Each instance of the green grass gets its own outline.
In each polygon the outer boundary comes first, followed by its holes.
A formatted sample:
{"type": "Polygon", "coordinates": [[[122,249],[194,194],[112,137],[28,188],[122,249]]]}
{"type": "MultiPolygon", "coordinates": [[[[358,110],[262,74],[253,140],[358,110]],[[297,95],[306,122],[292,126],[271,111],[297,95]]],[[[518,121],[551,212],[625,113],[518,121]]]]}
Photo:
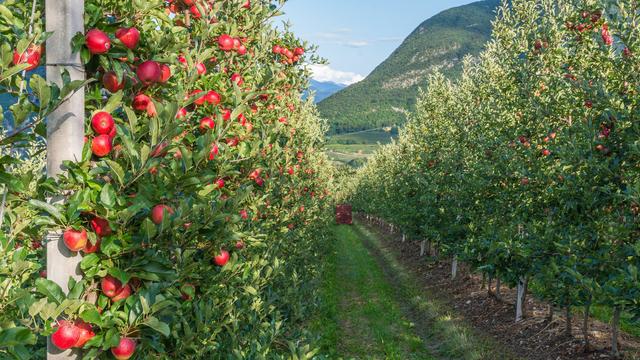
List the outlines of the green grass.
{"type": "Polygon", "coordinates": [[[400,308],[395,299],[393,286],[387,282],[382,271],[363,245],[361,239],[351,226],[334,227],[335,241],[335,252],[326,258],[328,262],[322,291],[323,303],[321,310],[322,316],[314,321],[314,328],[321,330],[322,335],[321,348],[332,358],[338,357],[364,359],[433,359],[420,338],[414,332],[411,324],[402,314],[400,308]]]}
{"type": "Polygon", "coordinates": [[[399,264],[392,254],[382,247],[380,240],[363,228],[356,226],[334,226],[334,250],[326,256],[327,266],[321,290],[322,304],[318,314],[312,322],[311,330],[321,335],[320,348],[329,358],[382,359],[509,359],[503,354],[493,352],[497,345],[477,336],[441,304],[433,300],[425,293],[417,280],[399,264]]]}

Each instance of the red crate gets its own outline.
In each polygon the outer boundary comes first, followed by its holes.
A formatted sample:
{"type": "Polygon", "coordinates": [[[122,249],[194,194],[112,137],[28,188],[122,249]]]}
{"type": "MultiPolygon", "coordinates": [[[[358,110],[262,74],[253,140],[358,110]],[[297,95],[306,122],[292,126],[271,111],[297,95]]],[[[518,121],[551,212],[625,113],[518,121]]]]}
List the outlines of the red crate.
{"type": "Polygon", "coordinates": [[[336,223],[339,224],[344,224],[351,225],[353,221],[352,218],[352,206],[348,204],[341,204],[336,206],[336,223]]]}

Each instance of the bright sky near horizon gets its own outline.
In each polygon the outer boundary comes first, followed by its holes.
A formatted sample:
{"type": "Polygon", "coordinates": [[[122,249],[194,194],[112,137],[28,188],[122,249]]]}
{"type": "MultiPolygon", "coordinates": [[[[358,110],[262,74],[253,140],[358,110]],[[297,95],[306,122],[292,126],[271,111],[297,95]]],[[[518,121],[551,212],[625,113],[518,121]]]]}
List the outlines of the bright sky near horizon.
{"type": "Polygon", "coordinates": [[[477,0],[293,0],[289,0],[284,7],[285,14],[280,20],[289,20],[297,36],[319,46],[319,55],[329,60],[328,67],[314,67],[314,79],[321,81],[330,81],[348,84],[359,81],[388,57],[419,24],[440,12],[449,8],[470,3],[477,0]]]}

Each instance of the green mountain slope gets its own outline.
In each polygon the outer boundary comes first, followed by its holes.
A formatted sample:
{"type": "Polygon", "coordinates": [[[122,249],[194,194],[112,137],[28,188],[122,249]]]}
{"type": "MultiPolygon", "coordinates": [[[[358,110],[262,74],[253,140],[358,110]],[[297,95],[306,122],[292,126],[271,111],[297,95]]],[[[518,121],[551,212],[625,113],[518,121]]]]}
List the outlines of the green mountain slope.
{"type": "Polygon", "coordinates": [[[397,49],[364,80],[348,87],[319,103],[318,107],[322,117],[330,121],[332,133],[360,130],[401,123],[406,120],[402,110],[410,110],[414,107],[419,87],[425,87],[428,73],[437,69],[449,76],[459,75],[463,57],[468,54],[477,55],[483,48],[485,43],[489,40],[491,32],[491,21],[495,15],[494,11],[500,0],[485,0],[444,11],[424,22],[405,39],[401,46],[397,49]]]}

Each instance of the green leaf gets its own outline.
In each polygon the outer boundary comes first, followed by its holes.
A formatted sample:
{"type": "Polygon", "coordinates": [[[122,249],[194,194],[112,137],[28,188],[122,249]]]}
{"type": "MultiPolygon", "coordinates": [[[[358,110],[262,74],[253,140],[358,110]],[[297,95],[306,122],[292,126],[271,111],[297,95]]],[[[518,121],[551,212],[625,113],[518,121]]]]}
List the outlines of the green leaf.
{"type": "Polygon", "coordinates": [[[39,200],[33,199],[29,201],[29,204],[39,210],[43,211],[47,213],[56,219],[58,224],[63,225],[66,221],[65,217],[60,210],[53,205],[39,200]]]}
{"type": "Polygon", "coordinates": [[[125,176],[123,168],[117,162],[107,159],[102,160],[107,163],[119,184],[124,186],[124,176],[125,176]]]}
{"type": "Polygon", "coordinates": [[[120,269],[113,267],[108,270],[109,275],[110,275],[121,281],[123,285],[128,283],[130,279],[130,276],[124,271],[120,269]]]}
{"type": "Polygon", "coordinates": [[[96,310],[98,309],[90,309],[83,311],[80,315],[81,319],[85,321],[86,322],[100,326],[102,326],[103,322],[100,313],[96,310]]]}
{"type": "Polygon", "coordinates": [[[103,205],[108,208],[113,208],[114,205],[115,207],[116,201],[116,196],[117,196],[113,187],[110,183],[106,183],[103,187],[100,194],[100,198],[102,205],[103,205]]]}
{"type": "Polygon", "coordinates": [[[35,74],[30,77],[29,84],[32,89],[34,93],[38,98],[40,102],[40,108],[46,108],[51,100],[51,90],[44,79],[40,75],[35,74]]]}
{"type": "Polygon", "coordinates": [[[61,287],[57,284],[50,280],[42,278],[38,278],[36,281],[36,288],[39,293],[46,296],[49,300],[53,301],[58,305],[62,303],[66,298],[66,297],[61,287]]]}
{"type": "Polygon", "coordinates": [[[123,93],[122,91],[118,91],[117,93],[111,95],[107,103],[103,109],[103,111],[110,113],[114,112],[117,108],[121,106],[122,103],[123,93]]]}
{"type": "Polygon", "coordinates": [[[5,347],[22,345],[35,344],[36,340],[36,336],[27,328],[23,327],[13,327],[15,328],[4,329],[0,330],[0,348],[5,347]]]}
{"type": "Polygon", "coordinates": [[[155,330],[166,337],[170,336],[170,329],[167,323],[162,322],[155,317],[151,316],[152,317],[149,317],[145,323],[145,325],[155,330]]]}

